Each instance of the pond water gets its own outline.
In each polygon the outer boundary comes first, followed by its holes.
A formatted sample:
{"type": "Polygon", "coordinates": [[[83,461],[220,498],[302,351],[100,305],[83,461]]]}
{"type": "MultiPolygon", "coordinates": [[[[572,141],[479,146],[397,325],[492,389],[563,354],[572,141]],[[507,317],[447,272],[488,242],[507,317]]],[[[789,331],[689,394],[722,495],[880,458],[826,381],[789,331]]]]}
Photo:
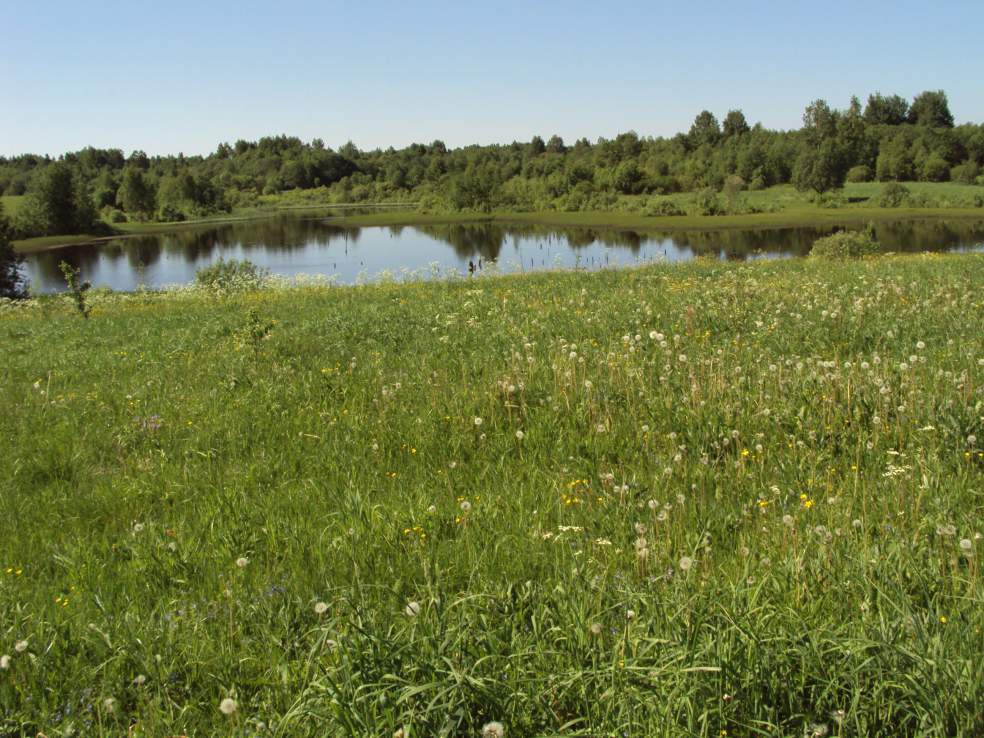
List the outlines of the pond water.
{"type": "MultiPolygon", "coordinates": [[[[346,284],[390,274],[397,279],[455,271],[467,275],[471,263],[480,271],[516,272],[561,267],[601,268],[693,259],[698,256],[740,260],[805,256],[816,238],[833,232],[837,227],[699,231],[665,233],[601,228],[561,228],[526,225],[454,224],[402,227],[341,227],[330,216],[285,215],[178,230],[161,234],[115,239],[28,254],[24,269],[34,292],[54,292],[65,288],[58,264],[63,260],[82,270],[82,277],[96,286],[122,290],[191,283],[197,270],[221,259],[247,259],[279,276],[322,275],[346,284]]],[[[959,250],[984,250],[984,216],[979,220],[910,220],[877,224],[875,237],[888,250],[900,252],[959,250]]]]}

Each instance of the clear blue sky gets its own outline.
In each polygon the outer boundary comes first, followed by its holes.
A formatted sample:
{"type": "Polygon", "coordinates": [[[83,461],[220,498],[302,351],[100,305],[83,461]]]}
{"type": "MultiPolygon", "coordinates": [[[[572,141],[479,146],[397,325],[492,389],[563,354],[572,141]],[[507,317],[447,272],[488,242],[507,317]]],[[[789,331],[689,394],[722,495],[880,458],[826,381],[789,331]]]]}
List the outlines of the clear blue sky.
{"type": "Polygon", "coordinates": [[[0,7],[0,155],[29,152],[56,154],[90,145],[160,153],[208,153],[220,142],[284,132],[337,147],[350,139],[363,149],[443,139],[449,145],[513,141],[558,133],[566,139],[608,137],[632,129],[643,135],[669,135],[688,128],[695,114],[705,107],[722,117],[729,108],[742,107],[749,120],[774,128],[798,128],[803,107],[818,96],[844,108],[851,94],[897,93],[909,98],[923,89],[946,89],[957,122],[984,122],[984,0],[807,2],[797,0],[708,2],[434,2],[196,0],[145,1],[5,0],[0,7]]]}

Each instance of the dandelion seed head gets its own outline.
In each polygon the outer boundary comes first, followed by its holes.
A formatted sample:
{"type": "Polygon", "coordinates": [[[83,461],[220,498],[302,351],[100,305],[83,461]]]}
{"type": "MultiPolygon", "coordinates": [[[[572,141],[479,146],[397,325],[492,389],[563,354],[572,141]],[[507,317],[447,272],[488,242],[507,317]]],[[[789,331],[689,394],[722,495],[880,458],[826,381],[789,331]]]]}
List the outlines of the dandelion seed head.
{"type": "Polygon", "coordinates": [[[19,640],[15,642],[14,649],[16,653],[22,653],[26,651],[28,647],[28,640],[19,640]]]}
{"type": "Polygon", "coordinates": [[[238,568],[245,568],[249,563],[249,559],[246,557],[238,557],[235,563],[238,568]]]}
{"type": "Polygon", "coordinates": [[[0,655],[0,669],[5,670],[10,668],[11,661],[11,657],[7,654],[2,654],[4,655],[0,655]]]}
{"type": "Polygon", "coordinates": [[[482,425],[484,421],[481,417],[475,417],[473,422],[476,427],[478,427],[482,425]]]}
{"type": "Polygon", "coordinates": [[[324,602],[319,600],[314,606],[314,612],[318,615],[322,615],[328,611],[328,605],[324,602]]]}
{"type": "Polygon", "coordinates": [[[680,558],[678,563],[680,570],[685,572],[690,570],[694,564],[694,560],[690,557],[684,556],[680,558]]]}
{"type": "Polygon", "coordinates": [[[227,697],[220,702],[219,709],[224,715],[230,716],[236,712],[238,705],[234,699],[227,697]]]}
{"type": "Polygon", "coordinates": [[[418,616],[421,610],[421,606],[418,602],[414,601],[409,601],[404,610],[405,614],[410,617],[414,617],[418,616]]]}
{"type": "Polygon", "coordinates": [[[481,738],[503,738],[505,731],[504,725],[500,722],[496,721],[492,721],[484,725],[481,732],[481,738]]]}

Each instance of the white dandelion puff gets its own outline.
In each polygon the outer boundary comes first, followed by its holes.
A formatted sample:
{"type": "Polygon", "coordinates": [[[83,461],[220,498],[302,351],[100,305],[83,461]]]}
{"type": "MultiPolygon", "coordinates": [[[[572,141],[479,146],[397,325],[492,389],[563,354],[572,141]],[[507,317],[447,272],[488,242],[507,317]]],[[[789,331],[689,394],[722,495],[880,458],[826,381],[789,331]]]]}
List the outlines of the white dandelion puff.
{"type": "Polygon", "coordinates": [[[223,714],[229,716],[235,713],[238,706],[235,700],[227,697],[220,702],[219,709],[223,714]]]}
{"type": "Polygon", "coordinates": [[[492,721],[484,725],[481,732],[481,738],[503,738],[505,731],[504,725],[500,722],[496,721],[492,721]]]}
{"type": "Polygon", "coordinates": [[[414,601],[409,601],[404,610],[405,614],[410,617],[414,617],[418,616],[421,610],[421,606],[418,602],[414,601]]]}
{"type": "Polygon", "coordinates": [[[324,601],[320,601],[315,604],[313,609],[316,614],[320,616],[327,612],[328,606],[324,601]]]}

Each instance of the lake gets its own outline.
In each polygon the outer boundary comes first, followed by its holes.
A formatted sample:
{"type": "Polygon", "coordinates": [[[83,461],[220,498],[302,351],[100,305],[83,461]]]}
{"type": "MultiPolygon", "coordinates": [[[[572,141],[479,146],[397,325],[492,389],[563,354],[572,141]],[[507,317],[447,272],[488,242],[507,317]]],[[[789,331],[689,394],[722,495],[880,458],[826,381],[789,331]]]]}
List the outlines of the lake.
{"type": "MultiPolygon", "coordinates": [[[[279,276],[321,275],[345,284],[391,275],[396,279],[444,274],[451,270],[467,275],[470,263],[481,273],[530,271],[557,267],[593,269],[688,260],[699,256],[738,260],[805,256],[816,238],[833,232],[837,227],[682,231],[667,233],[601,228],[561,228],[530,225],[458,224],[397,227],[342,227],[330,216],[291,213],[273,216],[70,246],[26,255],[25,271],[35,292],[55,292],[65,287],[58,265],[63,260],[82,270],[82,277],[98,287],[127,290],[185,284],[194,281],[196,271],[221,259],[247,259],[279,276]]],[[[877,224],[875,237],[887,250],[901,252],[984,249],[984,217],[979,220],[910,220],[877,224]]]]}

